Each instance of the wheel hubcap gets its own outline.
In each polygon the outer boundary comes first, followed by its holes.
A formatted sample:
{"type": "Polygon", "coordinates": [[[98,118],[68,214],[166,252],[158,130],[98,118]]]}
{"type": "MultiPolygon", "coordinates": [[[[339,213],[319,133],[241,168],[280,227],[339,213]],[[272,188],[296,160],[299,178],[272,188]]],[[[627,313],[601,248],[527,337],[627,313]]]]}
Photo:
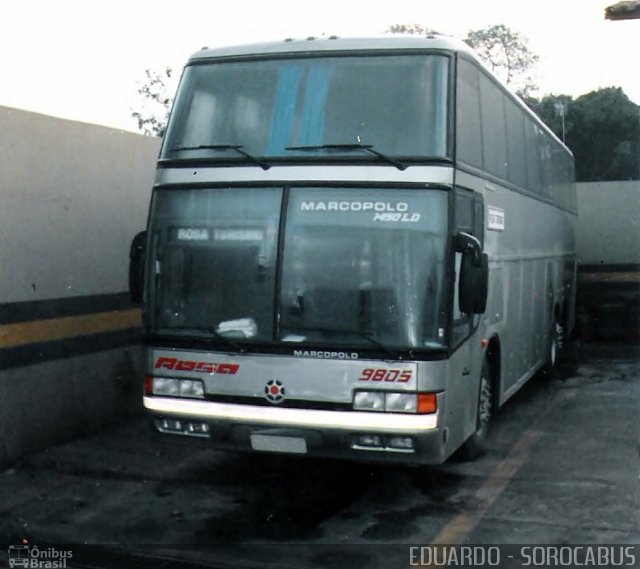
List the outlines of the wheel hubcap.
{"type": "Polygon", "coordinates": [[[489,423],[491,412],[491,391],[489,383],[484,375],[481,379],[481,386],[479,408],[479,429],[484,430],[489,423]]]}

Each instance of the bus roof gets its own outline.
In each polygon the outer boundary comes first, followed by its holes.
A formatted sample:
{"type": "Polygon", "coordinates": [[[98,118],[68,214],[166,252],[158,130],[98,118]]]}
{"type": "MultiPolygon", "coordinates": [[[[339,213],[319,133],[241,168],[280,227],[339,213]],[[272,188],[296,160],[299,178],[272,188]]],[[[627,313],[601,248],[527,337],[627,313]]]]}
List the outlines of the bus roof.
{"type": "Polygon", "coordinates": [[[211,49],[205,47],[191,57],[190,62],[194,62],[202,59],[299,53],[364,51],[369,50],[422,49],[456,51],[462,51],[476,58],[472,50],[462,41],[443,36],[389,35],[388,36],[367,38],[340,38],[333,36],[326,38],[288,39],[277,42],[260,43],[211,49]]]}

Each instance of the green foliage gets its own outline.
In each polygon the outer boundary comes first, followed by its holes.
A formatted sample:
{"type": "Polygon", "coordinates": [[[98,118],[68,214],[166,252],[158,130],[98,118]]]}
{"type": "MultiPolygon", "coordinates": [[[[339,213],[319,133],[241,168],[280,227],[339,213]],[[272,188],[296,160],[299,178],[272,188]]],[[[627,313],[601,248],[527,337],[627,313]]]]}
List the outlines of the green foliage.
{"type": "Polygon", "coordinates": [[[558,136],[562,137],[562,117],[555,107],[557,103],[563,103],[565,107],[565,142],[572,151],[576,162],[576,181],[604,181],[640,179],[640,108],[630,101],[620,88],[610,87],[591,92],[574,99],[567,95],[548,95],[539,100],[530,97],[524,100],[558,136]]]}
{"type": "Polygon", "coordinates": [[[469,31],[464,41],[476,52],[479,57],[505,84],[510,85],[526,96],[536,89],[530,74],[532,68],[537,62],[540,57],[529,50],[527,39],[520,34],[511,30],[504,25],[500,24],[481,29],[469,31]]]}
{"type": "Polygon", "coordinates": [[[173,72],[170,67],[166,67],[163,71],[158,72],[146,69],[146,82],[137,90],[142,99],[141,110],[132,112],[132,117],[137,120],[139,129],[146,135],[151,136],[163,136],[165,131],[172,103],[172,97],[169,93],[169,89],[168,85],[171,80],[173,72]]]}
{"type": "Polygon", "coordinates": [[[573,116],[571,130],[567,132],[567,144],[573,151],[576,158],[576,178],[580,181],[620,180],[639,179],[639,168],[640,108],[631,102],[620,88],[611,87],[591,92],[576,99],[568,109],[573,116]]]}
{"type": "Polygon", "coordinates": [[[531,96],[521,96],[526,104],[531,108],[560,139],[566,142],[566,133],[573,128],[573,114],[569,110],[573,102],[573,98],[568,95],[559,95],[549,94],[539,100],[531,96]]]}

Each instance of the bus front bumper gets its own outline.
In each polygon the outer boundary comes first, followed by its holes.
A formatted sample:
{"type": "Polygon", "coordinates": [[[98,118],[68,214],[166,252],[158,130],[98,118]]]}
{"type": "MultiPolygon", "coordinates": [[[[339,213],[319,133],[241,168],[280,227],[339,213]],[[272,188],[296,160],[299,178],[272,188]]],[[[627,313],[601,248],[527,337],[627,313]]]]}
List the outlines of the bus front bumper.
{"type": "Polygon", "coordinates": [[[339,458],[359,459],[380,462],[399,462],[423,464],[438,464],[444,461],[442,430],[439,426],[438,414],[413,414],[322,410],[270,407],[144,396],[144,406],[153,417],[156,429],[166,434],[189,435],[208,439],[218,448],[301,454],[339,458]]]}

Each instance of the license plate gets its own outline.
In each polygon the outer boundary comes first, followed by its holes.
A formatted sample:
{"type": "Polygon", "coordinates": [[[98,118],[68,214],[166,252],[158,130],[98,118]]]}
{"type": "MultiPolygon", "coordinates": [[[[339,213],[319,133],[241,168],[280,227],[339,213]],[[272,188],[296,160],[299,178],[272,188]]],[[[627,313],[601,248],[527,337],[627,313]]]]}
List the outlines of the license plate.
{"type": "Polygon", "coordinates": [[[251,434],[251,445],[254,450],[261,451],[285,453],[304,454],[307,452],[306,440],[303,438],[282,436],[251,434]]]}

